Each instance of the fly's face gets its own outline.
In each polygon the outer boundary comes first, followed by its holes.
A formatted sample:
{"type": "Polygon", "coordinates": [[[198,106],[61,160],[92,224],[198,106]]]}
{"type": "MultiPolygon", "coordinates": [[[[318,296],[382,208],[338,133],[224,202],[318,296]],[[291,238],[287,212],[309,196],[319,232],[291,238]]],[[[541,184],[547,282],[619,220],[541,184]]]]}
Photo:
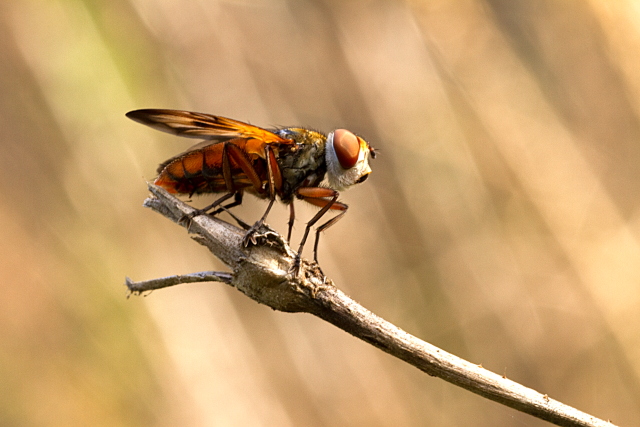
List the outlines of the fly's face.
{"type": "Polygon", "coordinates": [[[325,155],[327,167],[327,179],[329,183],[329,187],[335,190],[342,191],[354,185],[365,181],[371,172],[369,161],[370,158],[375,158],[375,150],[362,138],[345,129],[337,129],[328,135],[326,143],[325,155]]]}

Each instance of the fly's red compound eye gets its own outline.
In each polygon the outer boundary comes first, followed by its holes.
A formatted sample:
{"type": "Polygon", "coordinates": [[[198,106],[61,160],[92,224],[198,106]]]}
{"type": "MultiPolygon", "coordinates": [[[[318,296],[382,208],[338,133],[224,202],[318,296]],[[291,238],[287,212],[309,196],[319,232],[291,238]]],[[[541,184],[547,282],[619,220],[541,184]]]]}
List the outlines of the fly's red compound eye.
{"type": "Polygon", "coordinates": [[[338,129],[334,131],[333,144],[336,155],[342,168],[349,169],[355,166],[359,157],[360,145],[358,138],[350,131],[343,129],[338,129]]]}

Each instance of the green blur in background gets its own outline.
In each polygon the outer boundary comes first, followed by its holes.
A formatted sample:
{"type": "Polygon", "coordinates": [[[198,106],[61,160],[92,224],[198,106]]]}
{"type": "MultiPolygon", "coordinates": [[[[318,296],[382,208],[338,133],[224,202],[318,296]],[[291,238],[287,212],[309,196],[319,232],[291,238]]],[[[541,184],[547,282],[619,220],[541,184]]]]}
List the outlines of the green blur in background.
{"type": "MultiPolygon", "coordinates": [[[[443,426],[548,425],[431,377],[313,317],[275,312],[218,283],[185,285],[127,299],[124,276],[139,280],[225,267],[179,228],[142,206],[157,165],[194,142],[159,133],[124,118],[127,111],[140,108],[173,108],[223,115],[261,126],[306,126],[325,131],[345,127],[363,136],[379,151],[370,180],[340,196],[351,207],[345,218],[323,235],[319,254],[324,270],[339,287],[374,312],[428,342],[582,410],[621,425],[634,425],[640,417],[640,7],[639,1],[513,1],[171,0],[9,0],[0,5],[0,416],[1,426],[443,426]]],[[[257,220],[267,205],[248,196],[237,212],[247,223],[257,220]]],[[[294,243],[315,210],[298,203],[294,243]]],[[[267,221],[286,233],[287,209],[279,206],[267,221]]],[[[198,197],[193,203],[201,206],[212,200],[198,197]]]]}

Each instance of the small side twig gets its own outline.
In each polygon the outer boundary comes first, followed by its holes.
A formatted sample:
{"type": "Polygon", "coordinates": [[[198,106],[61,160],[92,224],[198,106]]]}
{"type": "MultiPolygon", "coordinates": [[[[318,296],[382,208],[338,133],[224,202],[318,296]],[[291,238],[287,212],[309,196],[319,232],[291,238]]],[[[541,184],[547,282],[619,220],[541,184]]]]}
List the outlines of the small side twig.
{"type": "Polygon", "coordinates": [[[229,272],[205,271],[206,272],[201,272],[182,275],[177,275],[144,281],[134,282],[128,277],[125,278],[125,283],[127,287],[132,294],[138,294],[154,290],[185,283],[208,282],[222,282],[227,284],[231,283],[232,276],[229,272]]]}
{"type": "MultiPolygon", "coordinates": [[[[220,220],[203,215],[193,218],[189,226],[195,240],[206,246],[231,269],[233,273],[206,272],[135,283],[127,278],[127,285],[131,292],[141,292],[182,283],[213,280],[230,284],[253,299],[276,310],[291,312],[307,312],[325,320],[359,338],[431,375],[435,376],[487,398],[560,426],[611,427],[611,423],[589,415],[538,392],[444,351],[411,335],[367,310],[335,287],[314,264],[303,260],[300,275],[296,277],[288,274],[295,255],[281,236],[265,225],[258,234],[258,245],[246,248],[241,245],[245,231],[220,220]]],[[[149,185],[152,195],[144,204],[177,223],[194,209],[157,187],[149,185]]]]}

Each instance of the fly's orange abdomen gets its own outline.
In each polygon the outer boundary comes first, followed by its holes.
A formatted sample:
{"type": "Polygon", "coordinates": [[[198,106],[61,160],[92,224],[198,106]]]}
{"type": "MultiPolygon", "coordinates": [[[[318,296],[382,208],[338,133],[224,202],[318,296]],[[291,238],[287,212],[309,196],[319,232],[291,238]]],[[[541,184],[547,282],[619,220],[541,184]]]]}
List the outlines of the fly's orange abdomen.
{"type": "MultiPolygon", "coordinates": [[[[154,183],[171,193],[178,194],[195,194],[224,192],[228,190],[223,173],[223,157],[224,143],[216,143],[193,151],[187,152],[171,160],[162,167],[159,174],[154,183]]],[[[233,186],[237,191],[253,185],[252,181],[243,171],[239,163],[231,156],[226,156],[229,163],[233,186]]],[[[256,156],[250,156],[245,160],[251,163],[258,176],[266,176],[266,169],[264,160],[256,156]]]]}

